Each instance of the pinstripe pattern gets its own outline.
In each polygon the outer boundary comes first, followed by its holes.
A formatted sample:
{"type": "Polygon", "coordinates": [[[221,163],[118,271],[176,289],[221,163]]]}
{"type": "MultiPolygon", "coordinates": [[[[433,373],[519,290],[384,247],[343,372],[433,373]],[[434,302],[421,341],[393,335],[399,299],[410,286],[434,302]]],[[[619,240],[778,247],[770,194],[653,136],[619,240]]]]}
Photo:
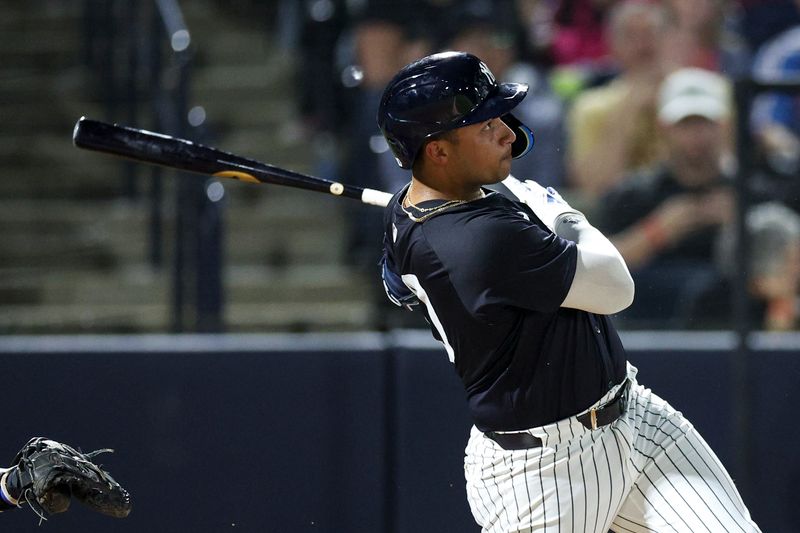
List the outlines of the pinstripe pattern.
{"type": "MultiPolygon", "coordinates": [[[[627,411],[613,424],[594,431],[587,429],[574,417],[527,431],[543,440],[544,446],[538,449],[506,451],[473,427],[465,456],[465,473],[468,499],[473,515],[484,532],[603,533],[612,530],[618,533],[704,532],[749,533],[761,531],[753,522],[731,479],[711,449],[683,416],[655,394],[635,382],[636,369],[630,365],[629,374],[632,384],[627,411]]],[[[602,404],[615,395],[616,387],[597,403],[602,404]]]]}

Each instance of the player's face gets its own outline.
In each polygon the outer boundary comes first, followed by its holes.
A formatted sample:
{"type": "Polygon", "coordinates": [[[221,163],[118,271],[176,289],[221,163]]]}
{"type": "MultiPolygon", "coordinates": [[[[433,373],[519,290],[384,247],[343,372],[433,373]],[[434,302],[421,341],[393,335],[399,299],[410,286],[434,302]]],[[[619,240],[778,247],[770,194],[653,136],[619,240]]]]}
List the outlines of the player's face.
{"type": "Polygon", "coordinates": [[[516,137],[513,131],[499,118],[494,118],[489,120],[463,127],[456,130],[456,142],[452,144],[453,156],[450,160],[452,165],[453,176],[466,185],[473,185],[478,186],[496,183],[508,176],[511,166],[511,146],[516,137]]]}

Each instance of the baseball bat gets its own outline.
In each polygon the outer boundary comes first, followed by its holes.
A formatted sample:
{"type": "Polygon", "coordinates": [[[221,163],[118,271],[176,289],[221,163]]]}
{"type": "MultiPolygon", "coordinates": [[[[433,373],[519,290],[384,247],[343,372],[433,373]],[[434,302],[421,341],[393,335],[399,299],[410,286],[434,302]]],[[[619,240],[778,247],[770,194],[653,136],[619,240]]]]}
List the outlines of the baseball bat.
{"type": "Polygon", "coordinates": [[[392,195],[382,191],[345,184],[285,169],[186,140],[155,132],[93,120],[82,117],[77,121],[73,133],[73,142],[76,147],[112,154],[130,159],[196,173],[205,174],[220,178],[231,178],[246,182],[274,184],[314,191],[359,200],[363,203],[382,207],[387,205],[392,195]]]}

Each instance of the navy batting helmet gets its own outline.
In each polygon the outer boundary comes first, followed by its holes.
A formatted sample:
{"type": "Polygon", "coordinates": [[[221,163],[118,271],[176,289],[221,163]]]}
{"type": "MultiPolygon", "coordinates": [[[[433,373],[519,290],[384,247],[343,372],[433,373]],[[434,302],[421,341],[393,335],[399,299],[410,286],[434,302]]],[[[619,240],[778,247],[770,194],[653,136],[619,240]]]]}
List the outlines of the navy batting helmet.
{"type": "Polygon", "coordinates": [[[444,52],[425,57],[404,67],[389,83],[383,94],[377,115],[378,124],[401,168],[410,169],[422,145],[433,135],[464,126],[499,117],[515,132],[517,138],[512,146],[512,157],[517,158],[523,156],[533,147],[534,139],[532,131],[509,112],[526,96],[528,89],[526,84],[507,83],[499,84],[486,65],[474,55],[461,52],[444,52]]]}

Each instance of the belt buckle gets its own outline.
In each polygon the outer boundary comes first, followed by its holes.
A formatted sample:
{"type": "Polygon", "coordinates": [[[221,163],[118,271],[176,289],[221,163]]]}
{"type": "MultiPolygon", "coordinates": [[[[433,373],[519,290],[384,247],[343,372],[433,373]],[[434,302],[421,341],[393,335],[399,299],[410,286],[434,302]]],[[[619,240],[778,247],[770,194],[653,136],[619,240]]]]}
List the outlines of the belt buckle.
{"type": "Polygon", "coordinates": [[[598,429],[597,420],[597,409],[593,408],[589,410],[590,417],[591,427],[592,431],[598,429]]]}

